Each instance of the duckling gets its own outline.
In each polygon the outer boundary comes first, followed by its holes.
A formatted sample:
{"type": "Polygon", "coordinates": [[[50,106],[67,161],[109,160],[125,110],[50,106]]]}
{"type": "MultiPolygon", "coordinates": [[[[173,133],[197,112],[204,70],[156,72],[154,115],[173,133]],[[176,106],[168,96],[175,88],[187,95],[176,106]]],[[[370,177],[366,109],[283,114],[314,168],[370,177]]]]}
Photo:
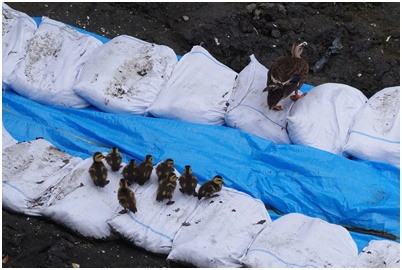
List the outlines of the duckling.
{"type": "Polygon", "coordinates": [[[107,176],[108,172],[106,167],[102,161],[104,157],[103,153],[97,152],[93,154],[93,163],[90,167],[89,169],[89,173],[95,185],[103,188],[105,186],[111,181],[107,180],[107,176]]]}
{"type": "Polygon", "coordinates": [[[124,208],[120,213],[122,214],[127,212],[128,208],[131,212],[136,213],[137,211],[136,205],[136,201],[134,193],[128,186],[127,180],[123,178],[122,178],[119,185],[118,194],[117,194],[120,205],[124,208]]]}
{"type": "Polygon", "coordinates": [[[120,155],[117,147],[112,147],[111,152],[106,156],[106,160],[107,162],[111,167],[112,171],[117,171],[121,168],[122,156],[120,155]]]}
{"type": "Polygon", "coordinates": [[[172,171],[173,173],[175,168],[174,165],[174,161],[170,158],[169,158],[164,161],[158,164],[156,168],[156,173],[158,177],[159,182],[160,181],[170,174],[172,171]]]}
{"type": "Polygon", "coordinates": [[[298,41],[293,44],[291,52],[292,56],[281,57],[274,62],[268,72],[267,87],[262,91],[264,92],[268,91],[267,103],[270,111],[271,109],[282,110],[281,106],[277,105],[280,101],[290,95],[294,90],[296,94],[290,97],[294,101],[306,95],[304,94],[299,96],[298,91],[302,86],[307,78],[309,68],[308,62],[300,57],[300,56],[303,51],[303,47],[307,45],[307,42],[302,42],[298,41]]]}
{"type": "Polygon", "coordinates": [[[192,174],[192,169],[190,165],[186,165],[183,173],[179,178],[179,183],[181,188],[179,189],[181,192],[190,196],[192,195],[197,196],[197,194],[195,190],[198,183],[198,180],[196,176],[192,174]]]}
{"type": "Polygon", "coordinates": [[[164,199],[168,199],[167,205],[170,205],[174,203],[174,201],[171,201],[174,191],[176,187],[177,183],[176,184],[177,177],[175,173],[171,172],[169,175],[164,177],[159,183],[156,200],[159,202],[163,201],[164,199]]]}
{"type": "MultiPolygon", "coordinates": [[[[223,179],[220,175],[216,175],[213,179],[204,183],[199,189],[198,193],[198,197],[199,201],[202,197],[210,197],[217,192],[221,191],[222,187],[222,184],[224,184],[223,179]]],[[[216,196],[218,195],[217,193],[216,196]]]]}
{"type": "Polygon", "coordinates": [[[138,172],[135,159],[130,159],[130,161],[123,169],[122,173],[123,177],[127,180],[130,185],[134,183],[136,179],[138,172]]]}
{"type": "Polygon", "coordinates": [[[136,181],[139,185],[143,185],[146,183],[145,182],[149,180],[153,169],[153,159],[152,155],[147,155],[144,160],[144,161],[140,163],[137,167],[137,174],[136,181]]]}

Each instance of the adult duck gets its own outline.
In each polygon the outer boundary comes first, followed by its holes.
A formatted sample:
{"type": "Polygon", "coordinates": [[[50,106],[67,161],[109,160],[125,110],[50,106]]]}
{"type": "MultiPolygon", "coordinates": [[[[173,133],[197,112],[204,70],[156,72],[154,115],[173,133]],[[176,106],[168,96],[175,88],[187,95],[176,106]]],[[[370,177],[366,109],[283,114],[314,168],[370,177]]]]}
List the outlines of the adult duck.
{"type": "Polygon", "coordinates": [[[264,92],[268,91],[267,101],[269,110],[273,109],[282,110],[281,106],[277,105],[280,101],[290,95],[294,90],[296,94],[290,97],[294,102],[305,95],[299,95],[298,91],[304,83],[307,77],[309,69],[309,66],[307,61],[301,58],[301,53],[303,52],[303,48],[307,45],[307,42],[296,41],[293,45],[290,56],[281,57],[274,62],[268,72],[267,87],[262,91],[264,92]]]}

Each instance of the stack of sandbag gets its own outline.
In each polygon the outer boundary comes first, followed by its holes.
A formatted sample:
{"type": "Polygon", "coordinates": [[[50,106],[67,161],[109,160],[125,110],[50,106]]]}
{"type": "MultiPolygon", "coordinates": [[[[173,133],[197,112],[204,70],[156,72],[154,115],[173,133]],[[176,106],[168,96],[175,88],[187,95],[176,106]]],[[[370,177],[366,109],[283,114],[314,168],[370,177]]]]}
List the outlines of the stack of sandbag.
{"type": "Polygon", "coordinates": [[[349,131],[348,139],[343,149],[345,155],[349,155],[364,160],[383,162],[391,164],[400,168],[400,86],[386,88],[378,92],[369,99],[367,104],[358,112],[354,121],[349,131]]]}
{"type": "Polygon", "coordinates": [[[178,61],[176,55],[173,50],[166,46],[149,43],[127,35],[123,35],[114,38],[94,51],[80,73],[75,88],[76,93],[96,107],[106,112],[144,115],[147,108],[156,98],[161,89],[166,83],[170,77],[173,70],[178,61]]]}
{"type": "Polygon", "coordinates": [[[18,64],[25,58],[28,42],[33,36],[37,28],[36,22],[26,14],[15,10],[4,3],[2,5],[2,24],[3,28],[2,35],[2,76],[3,88],[9,88],[9,78],[18,64]]]}
{"type": "Polygon", "coordinates": [[[335,83],[325,83],[314,88],[309,91],[306,96],[296,102],[292,107],[287,118],[288,125],[287,129],[292,143],[313,147],[330,152],[338,155],[342,155],[342,149],[346,142],[348,132],[356,114],[367,101],[367,99],[360,90],[347,85],[335,83]]]}
{"type": "Polygon", "coordinates": [[[356,259],[352,266],[352,267],[357,268],[400,268],[400,244],[396,242],[385,240],[371,240],[369,245],[365,247],[356,259]]]}
{"type": "Polygon", "coordinates": [[[89,106],[88,102],[76,94],[73,88],[80,70],[94,50],[102,44],[99,40],[90,35],[81,33],[68,26],[63,23],[44,17],[34,34],[27,42],[25,58],[19,63],[9,78],[9,83],[12,89],[21,95],[46,105],[51,105],[68,107],[81,108],[89,106]]]}
{"type": "Polygon", "coordinates": [[[59,185],[62,178],[73,170],[75,166],[81,162],[81,158],[76,158],[58,149],[48,142],[42,139],[15,144],[6,148],[3,147],[3,156],[2,171],[2,204],[4,208],[10,211],[35,216],[42,216],[44,210],[54,195],[54,189],[59,185]]]}
{"type": "MultiPolygon", "coordinates": [[[[268,69],[257,61],[254,55],[251,55],[249,64],[240,72],[236,82],[236,86],[229,101],[229,106],[225,118],[227,126],[239,129],[256,135],[279,144],[290,144],[291,142],[286,129],[287,121],[286,117],[290,109],[294,102],[288,97],[282,100],[279,104],[284,109],[281,111],[269,110],[267,104],[267,93],[262,91],[266,88],[268,69]]],[[[305,85],[302,90],[307,87],[305,85]]]]}
{"type": "Polygon", "coordinates": [[[227,103],[234,89],[237,73],[228,67],[219,62],[206,50],[199,46],[194,46],[190,52],[184,55],[176,66],[171,77],[159,94],[155,101],[148,107],[147,112],[156,117],[172,119],[189,122],[213,125],[224,125],[225,121],[224,119],[228,104],[227,103]]]}

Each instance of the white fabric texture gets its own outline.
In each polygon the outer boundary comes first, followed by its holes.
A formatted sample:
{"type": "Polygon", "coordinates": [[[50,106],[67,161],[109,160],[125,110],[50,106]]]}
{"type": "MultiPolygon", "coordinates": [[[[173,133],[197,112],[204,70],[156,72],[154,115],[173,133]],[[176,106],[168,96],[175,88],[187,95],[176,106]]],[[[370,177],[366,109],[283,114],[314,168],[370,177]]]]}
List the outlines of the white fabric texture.
{"type": "Polygon", "coordinates": [[[5,128],[3,123],[2,125],[2,148],[3,150],[8,147],[12,146],[18,143],[18,141],[13,138],[5,128]]]}
{"type": "Polygon", "coordinates": [[[81,108],[89,106],[89,103],[75,93],[73,88],[80,70],[87,60],[95,48],[102,44],[99,40],[89,35],[83,34],[64,24],[48,18],[43,17],[41,22],[33,37],[28,42],[26,56],[24,60],[20,62],[9,79],[9,83],[13,90],[22,95],[41,104],[68,107],[81,108]]]}
{"type": "Polygon", "coordinates": [[[195,210],[177,233],[173,241],[172,250],[168,256],[168,260],[181,262],[203,268],[208,267],[218,268],[223,267],[241,267],[240,259],[244,254],[248,246],[262,229],[272,222],[263,203],[242,192],[227,188],[223,188],[220,192],[218,197],[210,198],[203,198],[195,210]]]}
{"type": "Polygon", "coordinates": [[[289,137],[294,144],[304,145],[313,147],[330,152],[338,155],[342,155],[342,149],[346,142],[348,132],[356,114],[368,100],[360,90],[347,85],[335,83],[325,83],[314,88],[309,91],[306,96],[294,103],[287,118],[289,137]]]}
{"type": "Polygon", "coordinates": [[[59,184],[60,180],[72,170],[82,160],[79,158],[75,158],[61,151],[48,142],[42,139],[39,139],[34,141],[17,144],[3,149],[3,157],[2,170],[2,199],[3,207],[7,210],[34,216],[42,216],[43,212],[52,196],[53,189],[59,184]]]}
{"type": "Polygon", "coordinates": [[[357,256],[357,247],[355,243],[347,230],[340,226],[331,224],[320,219],[308,217],[303,215],[294,213],[286,215],[274,221],[259,234],[249,248],[247,254],[243,257],[241,261],[246,267],[257,268],[312,268],[339,268],[350,267],[357,256]]]}
{"type": "Polygon", "coordinates": [[[385,240],[372,240],[367,247],[365,247],[356,260],[351,267],[358,268],[400,268],[400,244],[396,242],[385,240]]]}
{"type": "MultiPolygon", "coordinates": [[[[250,62],[239,74],[235,89],[229,101],[229,106],[226,114],[225,119],[227,125],[264,138],[279,144],[290,144],[291,142],[286,130],[287,115],[294,102],[288,97],[279,102],[283,110],[279,111],[275,110],[269,110],[267,104],[267,92],[262,92],[266,86],[268,69],[257,61],[254,55],[250,55],[250,62]]],[[[300,95],[303,92],[299,91],[300,95]]]]}
{"type": "Polygon", "coordinates": [[[386,88],[378,92],[370,98],[362,110],[357,113],[355,120],[350,129],[347,142],[343,150],[346,155],[350,155],[360,159],[365,160],[389,163],[400,168],[400,86],[386,88]]]}
{"type": "Polygon", "coordinates": [[[26,14],[15,10],[4,3],[2,5],[2,23],[3,27],[2,36],[2,82],[8,86],[9,82],[9,77],[14,71],[16,67],[24,58],[26,54],[26,49],[28,41],[32,38],[37,28],[36,22],[26,14]]]}
{"type": "Polygon", "coordinates": [[[83,68],[78,78],[75,88],[76,93],[96,107],[106,112],[144,115],[147,108],[156,98],[162,87],[165,85],[178,61],[176,55],[172,49],[166,46],[149,43],[127,35],[123,35],[114,38],[95,50],[88,61],[83,68]]]}
{"type": "Polygon", "coordinates": [[[194,46],[190,52],[184,55],[176,66],[171,77],[156,99],[154,103],[149,106],[147,112],[155,117],[173,119],[188,122],[213,125],[225,125],[224,117],[227,109],[227,103],[235,85],[235,81],[237,73],[219,62],[208,53],[210,52],[199,46],[194,46]]]}

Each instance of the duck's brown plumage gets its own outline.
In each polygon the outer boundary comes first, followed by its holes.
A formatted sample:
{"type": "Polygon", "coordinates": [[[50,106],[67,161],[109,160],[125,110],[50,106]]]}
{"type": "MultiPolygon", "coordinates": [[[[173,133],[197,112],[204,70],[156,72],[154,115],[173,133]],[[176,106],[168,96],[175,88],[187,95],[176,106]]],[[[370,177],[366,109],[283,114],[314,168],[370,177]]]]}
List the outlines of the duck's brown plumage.
{"type": "Polygon", "coordinates": [[[177,176],[173,172],[159,181],[159,185],[158,187],[156,199],[158,202],[162,202],[163,200],[167,199],[170,200],[166,203],[171,205],[175,201],[171,201],[174,191],[177,185],[177,176]]]}
{"type": "Polygon", "coordinates": [[[292,56],[281,57],[274,62],[268,72],[267,87],[263,91],[268,91],[267,103],[270,110],[276,106],[282,99],[287,97],[294,91],[296,91],[295,96],[291,99],[295,100],[302,97],[298,95],[298,91],[304,83],[307,77],[309,69],[308,62],[300,57],[304,46],[308,44],[305,42],[295,42],[292,47],[292,56]]]}
{"type": "Polygon", "coordinates": [[[116,147],[112,147],[111,152],[106,156],[106,160],[107,162],[111,167],[112,171],[118,171],[121,167],[122,157],[118,151],[118,148],[116,147]]]}
{"type": "Polygon", "coordinates": [[[206,182],[199,188],[198,193],[198,197],[199,201],[202,197],[209,197],[222,190],[222,184],[224,184],[222,177],[218,175],[217,175],[211,180],[206,182]]]}
{"type": "Polygon", "coordinates": [[[107,180],[108,171],[102,160],[104,157],[102,153],[98,152],[95,152],[93,156],[93,162],[89,169],[89,173],[95,185],[103,188],[105,186],[109,183],[109,180],[107,180]]]}
{"type": "Polygon", "coordinates": [[[166,177],[171,173],[173,173],[175,168],[173,159],[169,158],[164,161],[159,163],[155,168],[158,179],[160,181],[166,177]]]}
{"type": "Polygon", "coordinates": [[[192,175],[192,170],[191,166],[187,165],[186,164],[184,171],[184,172],[179,178],[179,183],[181,188],[179,189],[181,192],[190,196],[192,195],[196,196],[197,194],[195,190],[198,183],[198,181],[197,177],[193,174],[192,175]]]}
{"type": "Polygon", "coordinates": [[[136,178],[136,182],[140,185],[144,185],[146,181],[148,181],[150,178],[153,168],[153,159],[152,155],[147,155],[144,160],[144,161],[140,163],[137,167],[137,171],[138,173],[136,178]]]}
{"type": "Polygon", "coordinates": [[[128,186],[127,182],[124,178],[120,180],[120,185],[118,191],[118,200],[121,206],[123,206],[123,212],[126,212],[128,208],[131,212],[135,213],[137,212],[136,201],[134,193],[128,186]]]}
{"type": "Polygon", "coordinates": [[[123,169],[122,174],[123,176],[127,181],[130,185],[134,183],[136,179],[138,173],[135,159],[131,159],[129,163],[123,169]]]}

